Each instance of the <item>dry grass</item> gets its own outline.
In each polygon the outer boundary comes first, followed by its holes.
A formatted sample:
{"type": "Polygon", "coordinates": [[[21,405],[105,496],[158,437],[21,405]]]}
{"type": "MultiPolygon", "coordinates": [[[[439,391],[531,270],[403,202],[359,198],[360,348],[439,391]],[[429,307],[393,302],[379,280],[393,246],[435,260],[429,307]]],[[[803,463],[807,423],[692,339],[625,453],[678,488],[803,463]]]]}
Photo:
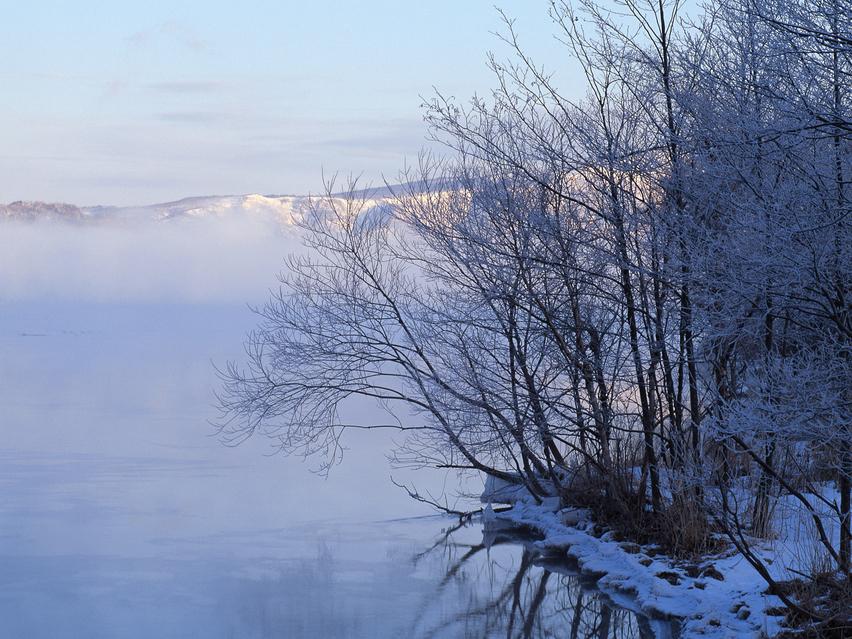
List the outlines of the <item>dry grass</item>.
{"type": "Polygon", "coordinates": [[[784,624],[791,629],[779,636],[788,639],[796,638],[805,639],[852,639],[852,583],[847,579],[843,579],[835,572],[824,572],[813,576],[811,580],[794,580],[779,584],[786,594],[796,601],[803,610],[811,611],[822,620],[813,622],[795,611],[788,612],[784,624]]]}
{"type": "Polygon", "coordinates": [[[602,478],[584,478],[571,486],[570,493],[562,498],[571,505],[589,508],[596,523],[613,531],[618,539],[643,544],[655,544],[664,552],[675,558],[684,559],[694,559],[722,549],[696,496],[691,492],[675,497],[658,513],[651,513],[627,481],[619,482],[620,494],[614,496],[611,488],[608,494],[606,484],[602,478]]]}

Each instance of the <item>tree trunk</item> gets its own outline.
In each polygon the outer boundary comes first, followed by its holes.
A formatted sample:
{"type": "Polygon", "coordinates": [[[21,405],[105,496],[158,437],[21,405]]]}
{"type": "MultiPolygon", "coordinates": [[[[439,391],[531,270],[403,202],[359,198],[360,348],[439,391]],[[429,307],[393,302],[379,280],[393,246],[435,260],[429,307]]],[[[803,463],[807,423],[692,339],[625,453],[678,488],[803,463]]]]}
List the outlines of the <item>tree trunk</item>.
{"type": "Polygon", "coordinates": [[[842,449],[838,486],[840,494],[840,542],[839,547],[840,569],[849,579],[850,573],[850,565],[852,565],[852,522],[850,518],[852,514],[852,505],[850,501],[852,497],[852,451],[847,440],[842,449]]]}

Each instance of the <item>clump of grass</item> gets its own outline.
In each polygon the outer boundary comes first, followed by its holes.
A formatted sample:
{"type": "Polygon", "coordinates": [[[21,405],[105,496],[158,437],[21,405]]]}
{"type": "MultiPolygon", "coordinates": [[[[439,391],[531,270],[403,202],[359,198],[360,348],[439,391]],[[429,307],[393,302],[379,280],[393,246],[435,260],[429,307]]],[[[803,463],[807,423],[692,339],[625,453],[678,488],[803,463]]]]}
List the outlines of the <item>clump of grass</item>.
{"type": "Polygon", "coordinates": [[[790,629],[779,635],[785,639],[852,639],[852,582],[835,571],[828,571],[812,575],[808,580],[800,579],[779,583],[779,588],[793,600],[797,602],[800,610],[789,610],[783,624],[790,629]],[[810,612],[813,617],[804,615],[802,611],[810,612]]]}
{"type": "Polygon", "coordinates": [[[649,510],[644,501],[628,481],[618,482],[619,494],[613,495],[612,485],[595,476],[585,476],[576,480],[563,497],[564,503],[589,509],[596,524],[612,531],[617,539],[645,545],[654,544],[663,552],[677,559],[696,559],[721,550],[724,545],[715,533],[700,503],[692,492],[676,495],[656,513],[649,510]]]}

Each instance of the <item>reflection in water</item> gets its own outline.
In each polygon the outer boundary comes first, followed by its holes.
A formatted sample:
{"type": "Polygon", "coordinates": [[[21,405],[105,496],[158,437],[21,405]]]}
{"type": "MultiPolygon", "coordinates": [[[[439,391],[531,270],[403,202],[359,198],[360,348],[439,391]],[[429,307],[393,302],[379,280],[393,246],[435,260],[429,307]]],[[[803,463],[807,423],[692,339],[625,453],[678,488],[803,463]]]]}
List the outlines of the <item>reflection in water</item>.
{"type": "Polygon", "coordinates": [[[554,637],[576,639],[584,638],[613,639],[668,637],[677,636],[677,623],[651,619],[631,609],[627,600],[622,607],[597,589],[566,562],[543,558],[526,540],[486,533],[484,541],[476,543],[458,543],[453,537],[462,527],[455,527],[448,530],[430,549],[415,558],[418,562],[433,553],[439,554],[445,566],[444,574],[433,596],[414,622],[412,635],[419,638],[443,637],[478,638],[505,637],[509,639],[554,637]],[[429,625],[426,620],[435,615],[440,620],[429,625]],[[433,615],[435,609],[442,610],[444,614],[433,615]]]}
{"type": "Polygon", "coordinates": [[[180,637],[314,639],[437,638],[466,639],[507,638],[631,638],[670,637],[677,634],[672,624],[643,617],[598,592],[563,563],[544,561],[519,540],[497,539],[491,546],[483,543],[480,527],[473,524],[427,542],[443,520],[430,517],[359,525],[345,525],[299,529],[259,531],[252,535],[198,540],[184,558],[0,557],[0,637],[176,638],[180,637]],[[248,546],[255,551],[245,556],[234,556],[234,550],[248,546]]]}
{"type": "MultiPolygon", "coordinates": [[[[564,566],[543,564],[516,540],[484,538],[476,523],[435,537],[447,520],[431,517],[364,523],[363,519],[422,514],[423,510],[389,482],[383,452],[391,442],[374,437],[349,439],[347,460],[326,480],[310,474],[304,465],[263,455],[266,449],[249,446],[228,450],[209,436],[210,390],[217,381],[209,360],[227,360],[255,319],[242,306],[33,303],[4,305],[0,318],[0,397],[3,434],[0,465],[0,639],[144,639],[225,638],[348,639],[458,637],[622,637],[666,636],[666,625],[641,619],[587,588],[564,566]]],[[[441,489],[445,476],[419,474],[418,487],[441,489]]]]}

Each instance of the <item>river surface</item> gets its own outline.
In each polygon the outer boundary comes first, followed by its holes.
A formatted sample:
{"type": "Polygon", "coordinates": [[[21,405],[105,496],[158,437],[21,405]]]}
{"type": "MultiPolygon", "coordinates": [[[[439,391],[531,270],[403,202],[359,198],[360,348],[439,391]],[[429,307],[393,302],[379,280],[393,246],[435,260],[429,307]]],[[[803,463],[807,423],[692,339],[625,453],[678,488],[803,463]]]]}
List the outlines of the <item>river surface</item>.
{"type": "Polygon", "coordinates": [[[431,513],[389,482],[390,477],[437,493],[454,488],[456,477],[433,473],[407,473],[390,468],[385,456],[392,442],[389,435],[366,432],[348,440],[346,458],[326,479],[311,472],[311,463],[270,454],[267,442],[251,441],[237,448],[224,447],[214,436],[213,392],[217,381],[212,364],[241,356],[241,338],[255,318],[241,303],[201,303],[21,300],[3,302],[0,323],[0,626],[1,638],[354,637],[645,637],[669,635],[670,625],[640,618],[583,583],[567,566],[542,564],[519,543],[484,546],[481,528],[476,522],[451,532],[454,521],[431,513]]]}

